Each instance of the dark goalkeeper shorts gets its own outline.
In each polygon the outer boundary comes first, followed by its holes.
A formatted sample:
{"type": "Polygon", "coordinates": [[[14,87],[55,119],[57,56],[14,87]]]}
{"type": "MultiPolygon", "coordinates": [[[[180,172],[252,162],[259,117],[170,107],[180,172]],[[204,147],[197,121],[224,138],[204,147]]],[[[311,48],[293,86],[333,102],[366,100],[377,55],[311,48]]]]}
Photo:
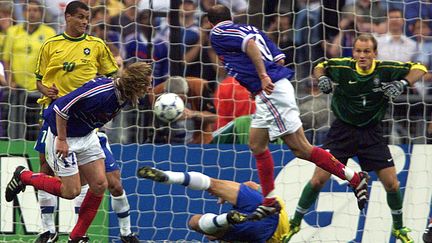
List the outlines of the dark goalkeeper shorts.
{"type": "Polygon", "coordinates": [[[383,130],[381,124],[361,128],[345,123],[338,119],[336,119],[332,124],[325,140],[322,148],[328,150],[341,162],[346,165],[348,159],[357,156],[362,170],[369,171],[378,170],[394,166],[394,163],[389,149],[383,136],[383,130]]]}

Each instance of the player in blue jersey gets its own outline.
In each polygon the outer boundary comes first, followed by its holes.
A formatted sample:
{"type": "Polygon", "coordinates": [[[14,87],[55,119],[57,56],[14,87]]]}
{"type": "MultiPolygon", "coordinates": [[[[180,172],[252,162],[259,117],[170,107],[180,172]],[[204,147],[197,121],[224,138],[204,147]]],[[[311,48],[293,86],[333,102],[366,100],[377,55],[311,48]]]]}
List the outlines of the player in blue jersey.
{"type": "Polygon", "coordinates": [[[278,199],[282,207],[280,214],[276,215],[272,215],[258,222],[252,222],[248,220],[247,215],[255,210],[256,207],[262,202],[263,198],[259,191],[260,187],[257,183],[250,181],[243,183],[238,183],[234,181],[223,180],[212,178],[199,172],[186,172],[164,171],[147,166],[145,166],[137,170],[138,177],[144,178],[165,184],[175,184],[182,185],[193,190],[204,190],[218,198],[218,203],[224,203],[225,201],[232,205],[232,210],[227,213],[223,213],[218,215],[212,213],[196,214],[189,219],[189,227],[194,230],[205,235],[210,241],[219,240],[222,242],[243,242],[266,243],[280,243],[285,241],[289,226],[288,216],[284,208],[284,204],[282,200],[278,199]]]}
{"type": "Polygon", "coordinates": [[[256,112],[253,116],[250,132],[249,146],[257,162],[257,168],[263,195],[265,199],[252,215],[252,219],[258,219],[279,212],[279,206],[273,195],[274,185],[274,163],[268,147],[269,141],[281,138],[291,149],[297,157],[313,162],[318,166],[344,180],[348,180],[357,198],[359,208],[363,209],[368,199],[367,190],[368,176],[366,172],[357,173],[346,167],[336,159],[328,152],[318,147],[312,146],[305,137],[297,106],[293,87],[289,80],[293,77],[293,71],[283,66],[285,56],[277,47],[263,32],[252,26],[233,24],[230,9],[222,5],[215,5],[208,11],[208,18],[213,27],[210,34],[210,42],[229,75],[234,77],[255,96],[256,106],[256,112]]]}
{"type": "Polygon", "coordinates": [[[113,78],[98,78],[90,81],[74,91],[54,101],[44,112],[43,116],[49,127],[46,140],[46,152],[48,164],[59,178],[48,176],[42,173],[34,173],[21,166],[17,167],[15,172],[6,189],[5,196],[8,202],[12,201],[18,193],[25,190],[26,185],[31,185],[38,189],[66,199],[73,199],[79,195],[83,181],[87,182],[90,188],[81,206],[78,221],[70,235],[70,242],[88,242],[86,232],[96,214],[108,184],[106,178],[104,161],[105,156],[97,135],[94,130],[101,127],[117,115],[121,108],[129,102],[133,105],[137,105],[138,99],[142,97],[151,89],[151,68],[149,64],[141,62],[132,64],[124,69],[119,75],[113,78]]]}

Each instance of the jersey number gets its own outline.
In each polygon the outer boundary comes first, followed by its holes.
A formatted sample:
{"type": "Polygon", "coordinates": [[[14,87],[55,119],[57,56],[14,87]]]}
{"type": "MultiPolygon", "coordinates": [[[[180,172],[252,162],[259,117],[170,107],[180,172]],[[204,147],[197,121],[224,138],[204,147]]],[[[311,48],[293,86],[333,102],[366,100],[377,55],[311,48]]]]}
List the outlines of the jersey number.
{"type": "Polygon", "coordinates": [[[255,37],[255,42],[261,53],[264,58],[269,61],[273,61],[273,57],[264,39],[261,35],[257,34],[255,37]]]}
{"type": "Polygon", "coordinates": [[[75,62],[64,62],[63,65],[63,70],[67,72],[70,72],[74,70],[75,66],[75,62]]]}

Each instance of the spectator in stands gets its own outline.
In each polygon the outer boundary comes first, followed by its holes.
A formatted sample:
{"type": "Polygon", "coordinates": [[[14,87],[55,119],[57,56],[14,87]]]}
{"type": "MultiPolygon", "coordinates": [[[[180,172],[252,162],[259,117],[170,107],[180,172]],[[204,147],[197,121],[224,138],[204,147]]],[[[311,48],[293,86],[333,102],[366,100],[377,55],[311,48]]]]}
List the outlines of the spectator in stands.
{"type": "Polygon", "coordinates": [[[185,101],[185,108],[183,117],[175,122],[170,123],[169,126],[158,130],[155,136],[156,142],[161,142],[187,144],[190,143],[196,144],[209,143],[212,138],[213,126],[217,118],[212,100],[209,93],[207,81],[197,78],[190,77],[186,79],[179,76],[173,76],[163,83],[160,84],[154,88],[154,94],[157,95],[166,92],[178,94],[185,101]]]}
{"type": "Polygon", "coordinates": [[[35,101],[41,96],[36,87],[36,81],[34,75],[39,51],[44,41],[56,34],[54,29],[42,23],[42,19],[44,10],[42,5],[36,0],[28,0],[23,9],[25,14],[26,22],[8,28],[5,41],[3,59],[4,64],[10,89],[10,119],[8,131],[9,138],[14,139],[25,139],[36,140],[38,132],[38,119],[39,107],[35,101]]]}
{"type": "Polygon", "coordinates": [[[217,116],[217,120],[215,124],[215,130],[216,130],[224,126],[235,118],[246,115],[253,114],[255,113],[255,101],[251,99],[250,95],[247,89],[240,85],[238,81],[234,78],[228,75],[219,85],[216,90],[214,97],[214,102],[216,109],[217,116]]]}
{"type": "MultiPolygon", "coordinates": [[[[410,26],[410,30],[413,34],[415,36],[417,51],[414,57],[413,61],[422,63],[426,66],[428,70],[432,70],[432,43],[431,30],[429,26],[429,21],[421,20],[423,19],[418,19],[414,24],[410,26]]],[[[432,74],[426,73],[422,82],[416,82],[415,87],[418,93],[423,95],[432,94],[432,89],[430,88],[432,79],[432,74]]]]}
{"type": "Polygon", "coordinates": [[[91,9],[90,20],[90,28],[91,30],[92,26],[97,24],[98,23],[110,23],[111,19],[111,17],[108,12],[107,8],[104,6],[98,6],[91,9]]]}
{"type": "Polygon", "coordinates": [[[12,25],[12,6],[11,2],[2,1],[1,3],[0,1],[0,57],[3,56],[3,47],[4,41],[6,37],[6,32],[8,28],[12,25]]]}
{"type": "Polygon", "coordinates": [[[118,32],[123,40],[128,35],[136,32],[138,28],[137,23],[138,11],[137,4],[138,4],[140,0],[123,0],[124,6],[124,10],[119,13],[119,14],[112,17],[110,22],[111,30],[118,32]]]}
{"type": "MultiPolygon", "coordinates": [[[[400,9],[404,9],[405,11],[405,19],[408,25],[412,25],[419,19],[431,19],[432,17],[432,6],[431,1],[408,0],[407,0],[404,0],[403,3],[398,6],[400,9]]],[[[410,28],[408,34],[414,34],[410,28]]],[[[431,23],[428,23],[430,27],[431,27],[431,23]]]]}
{"type": "MultiPolygon", "coordinates": [[[[357,33],[372,32],[372,26],[369,17],[363,16],[357,16],[353,10],[348,8],[344,8],[343,11],[342,19],[339,24],[340,29],[339,34],[335,36],[331,43],[327,43],[327,55],[332,58],[335,57],[352,57],[352,50],[353,42],[356,37],[357,33]]],[[[352,5],[348,7],[353,7],[352,5]]]]}
{"type": "MultiPolygon", "coordinates": [[[[153,58],[155,62],[153,73],[154,79],[154,87],[166,80],[168,76],[168,64],[169,62],[168,57],[169,41],[170,29],[168,24],[170,19],[167,19],[167,22],[163,23],[159,31],[156,35],[153,42],[154,46],[153,58]]],[[[194,1],[190,0],[185,0],[179,5],[180,12],[179,17],[179,21],[181,28],[181,38],[183,42],[182,51],[184,55],[187,55],[188,48],[198,43],[200,37],[199,26],[195,22],[194,18],[196,11],[196,5],[194,1]]]]}
{"type": "Polygon", "coordinates": [[[152,15],[151,11],[146,9],[141,11],[138,16],[138,24],[139,28],[137,32],[130,34],[126,37],[124,41],[125,55],[125,59],[127,63],[132,63],[132,62],[149,60],[150,56],[149,45],[151,41],[152,31],[152,15]]]}
{"type": "Polygon", "coordinates": [[[378,47],[378,53],[377,60],[391,60],[405,62],[411,61],[414,59],[414,55],[416,51],[416,45],[414,41],[408,38],[404,33],[404,24],[403,14],[400,9],[390,9],[388,13],[388,33],[384,35],[377,37],[378,47]]]}
{"type": "Polygon", "coordinates": [[[209,87],[212,93],[214,92],[217,86],[217,78],[218,60],[216,55],[214,51],[210,46],[209,39],[209,33],[211,26],[206,15],[202,15],[201,18],[201,30],[199,36],[199,41],[193,45],[187,48],[184,58],[186,65],[186,76],[199,77],[204,79],[208,81],[209,87]]]}
{"type": "Polygon", "coordinates": [[[268,37],[275,43],[286,56],[285,62],[289,68],[293,68],[294,60],[294,45],[293,47],[294,39],[292,25],[292,16],[287,13],[281,13],[276,16],[274,16],[273,20],[270,24],[269,28],[267,30],[268,37]]]}

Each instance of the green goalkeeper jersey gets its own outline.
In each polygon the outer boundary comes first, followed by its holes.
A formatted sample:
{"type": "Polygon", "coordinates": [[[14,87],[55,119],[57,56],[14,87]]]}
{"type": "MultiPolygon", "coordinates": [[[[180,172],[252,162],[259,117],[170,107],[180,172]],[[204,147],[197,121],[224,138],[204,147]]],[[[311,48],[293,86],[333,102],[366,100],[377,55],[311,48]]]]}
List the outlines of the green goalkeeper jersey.
{"type": "Polygon", "coordinates": [[[331,108],[337,118],[347,123],[355,126],[362,127],[379,123],[384,117],[388,104],[388,99],[383,94],[382,84],[405,78],[408,73],[411,69],[419,69],[427,72],[426,67],[418,63],[374,60],[371,69],[365,71],[359,68],[356,61],[352,58],[333,58],[320,63],[316,66],[325,68],[325,75],[332,79],[334,86],[331,108]]]}

